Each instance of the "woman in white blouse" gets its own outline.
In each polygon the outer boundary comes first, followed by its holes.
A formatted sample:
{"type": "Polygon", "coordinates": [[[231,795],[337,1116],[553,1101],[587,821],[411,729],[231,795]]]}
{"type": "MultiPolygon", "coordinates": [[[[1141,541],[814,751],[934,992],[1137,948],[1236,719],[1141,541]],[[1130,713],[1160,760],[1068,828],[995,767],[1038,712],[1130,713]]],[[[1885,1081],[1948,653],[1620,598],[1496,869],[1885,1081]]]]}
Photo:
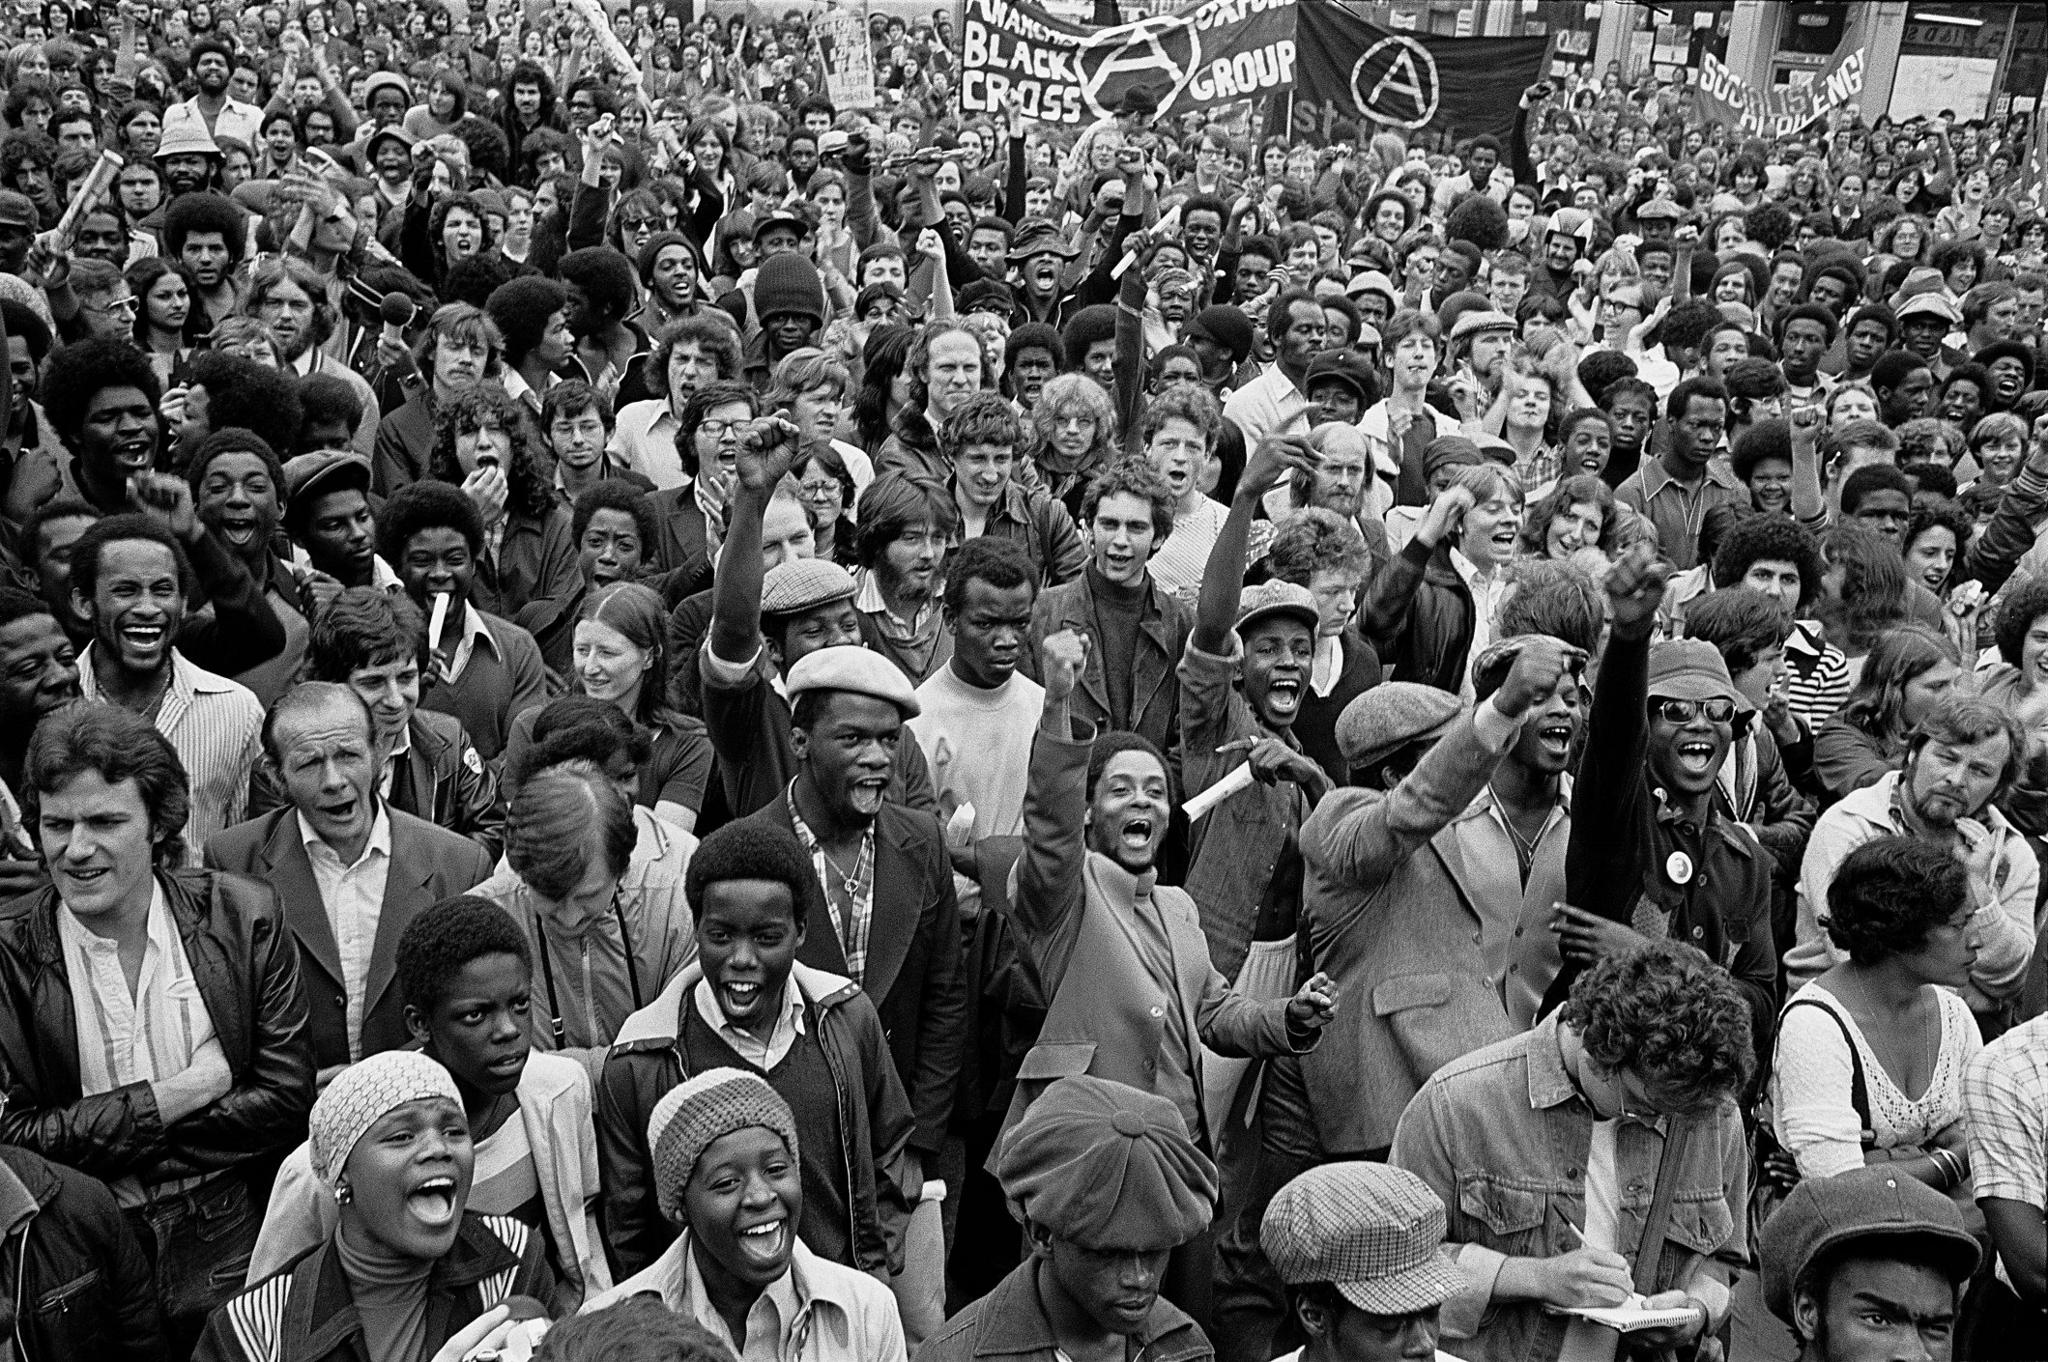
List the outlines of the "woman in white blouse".
{"type": "Polygon", "coordinates": [[[1878,1162],[1951,1194],[1967,1215],[1973,1210],[1960,1088],[1964,1065],[1982,1046],[1977,1024],[1956,989],[1967,983],[1976,954],[1970,892],[1958,852],[1935,839],[1885,836],[1859,846],[1843,861],[1828,891],[1824,926],[1848,959],[1802,987],[1783,1009],[1769,1087],[1773,1130],[1803,1177],[1829,1176],[1878,1162]]]}

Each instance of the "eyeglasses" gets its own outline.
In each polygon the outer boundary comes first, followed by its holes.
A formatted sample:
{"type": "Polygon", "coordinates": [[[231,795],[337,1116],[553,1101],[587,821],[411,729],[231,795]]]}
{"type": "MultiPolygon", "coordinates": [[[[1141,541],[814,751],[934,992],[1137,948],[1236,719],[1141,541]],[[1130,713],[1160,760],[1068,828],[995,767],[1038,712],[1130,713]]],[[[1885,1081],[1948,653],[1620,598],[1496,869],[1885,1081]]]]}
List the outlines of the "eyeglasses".
{"type": "Polygon", "coordinates": [[[737,433],[748,422],[735,420],[705,420],[698,427],[699,433],[708,435],[713,439],[722,440],[737,433]]]}
{"type": "Polygon", "coordinates": [[[627,231],[638,231],[652,229],[658,225],[657,219],[650,217],[627,217],[621,219],[621,226],[627,231]]]}
{"type": "Polygon", "coordinates": [[[836,480],[819,480],[800,483],[801,493],[808,498],[821,499],[828,497],[838,497],[842,491],[840,483],[836,480]]]}
{"type": "Polygon", "coordinates": [[[1691,700],[1666,697],[1651,699],[1652,711],[1669,723],[1676,725],[1689,724],[1703,711],[1709,722],[1718,724],[1732,721],[1736,707],[1732,700],[1720,697],[1703,700],[1691,700]]]}

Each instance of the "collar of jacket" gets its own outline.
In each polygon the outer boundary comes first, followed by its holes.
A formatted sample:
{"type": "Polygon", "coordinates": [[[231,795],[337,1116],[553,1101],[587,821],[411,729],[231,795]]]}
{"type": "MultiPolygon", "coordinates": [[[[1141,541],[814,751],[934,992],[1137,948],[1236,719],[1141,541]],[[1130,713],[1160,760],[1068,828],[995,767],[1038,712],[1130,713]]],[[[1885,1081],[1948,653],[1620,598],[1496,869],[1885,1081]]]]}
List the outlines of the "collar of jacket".
{"type": "MultiPolygon", "coordinates": [[[[342,1354],[344,1346],[361,1335],[362,1325],[331,1238],[292,1271],[294,1292],[310,1285],[315,1294],[309,1318],[318,1322],[300,1339],[283,1339],[283,1357],[291,1362],[342,1354]]],[[[453,1246],[431,1269],[428,1284],[429,1297],[472,1287],[494,1274],[519,1268],[520,1260],[477,1214],[465,1211],[453,1246]]]]}
{"type": "Polygon", "coordinates": [[[892,424],[892,432],[905,447],[915,451],[937,453],[939,448],[936,431],[931,425],[922,408],[906,403],[892,424]]]}
{"type": "MultiPolygon", "coordinates": [[[[1716,837],[1746,859],[1750,858],[1754,849],[1751,841],[1729,820],[1722,817],[1711,796],[1707,801],[1705,815],[1697,830],[1702,842],[1710,835],[1716,837]]],[[[1661,786],[1652,786],[1656,806],[1655,817],[1660,824],[1676,828],[1689,826],[1678,806],[1669,800],[1661,786]]],[[[1734,760],[1736,751],[1732,745],[1723,763],[1734,760]]],[[[1716,789],[1720,789],[1717,772],[1716,789]]]]}
{"type": "MultiPolygon", "coordinates": [[[[1561,1046],[1561,1010],[1554,1010],[1535,1025],[1529,1033],[1526,1047],[1527,1089],[1532,1109],[1542,1110],[1560,1106],[1575,1100],[1583,1104],[1588,1114],[1598,1118],[1564,1064],[1561,1046]]],[[[1649,1121],[1631,1116],[1624,1118],[1638,1121],[1660,1131],[1666,1130],[1669,1118],[1661,1116],[1649,1121]]]]}
{"type": "MultiPolygon", "coordinates": [[[[1038,1258],[1032,1257],[1005,1277],[981,1304],[974,1350],[975,1356],[1027,1355],[1064,1356],[1044,1309],[1038,1286],[1038,1258]]],[[[1148,1362],[1170,1362],[1207,1353],[1210,1349],[1198,1331],[1180,1347],[1153,1348],[1170,1336],[1191,1329],[1194,1321],[1163,1296],[1158,1296],[1135,1340],[1148,1362]]]]}
{"type": "MultiPolygon", "coordinates": [[[[613,1048],[624,1053],[671,1048],[680,1035],[681,1009],[703,975],[702,963],[693,959],[652,1002],[627,1018],[615,1037],[613,1048]]],[[[805,1001],[823,1010],[835,1008],[860,992],[850,979],[796,962],[791,975],[805,1001]]]]}
{"type": "MultiPolygon", "coordinates": [[[[207,913],[205,898],[211,895],[210,872],[179,872],[159,867],[154,873],[155,882],[163,888],[167,907],[181,938],[188,938],[203,922],[207,913]]],[[[56,912],[62,911],[61,900],[55,886],[42,890],[29,917],[29,938],[38,960],[46,965],[62,963],[63,949],[57,926],[56,912]]]]}

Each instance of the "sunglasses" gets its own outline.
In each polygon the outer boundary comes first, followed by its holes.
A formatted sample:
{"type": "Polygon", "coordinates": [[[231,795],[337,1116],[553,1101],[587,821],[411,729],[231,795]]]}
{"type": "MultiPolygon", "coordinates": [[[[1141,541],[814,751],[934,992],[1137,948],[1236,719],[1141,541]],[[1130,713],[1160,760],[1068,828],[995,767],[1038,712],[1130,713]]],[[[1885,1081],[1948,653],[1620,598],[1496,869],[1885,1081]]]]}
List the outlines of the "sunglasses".
{"type": "Polygon", "coordinates": [[[1673,698],[1652,698],[1652,712],[1662,717],[1666,722],[1676,725],[1688,724],[1703,712],[1709,721],[1716,724],[1731,722],[1736,711],[1735,702],[1726,698],[1714,698],[1703,700],[1693,700],[1673,698]]]}

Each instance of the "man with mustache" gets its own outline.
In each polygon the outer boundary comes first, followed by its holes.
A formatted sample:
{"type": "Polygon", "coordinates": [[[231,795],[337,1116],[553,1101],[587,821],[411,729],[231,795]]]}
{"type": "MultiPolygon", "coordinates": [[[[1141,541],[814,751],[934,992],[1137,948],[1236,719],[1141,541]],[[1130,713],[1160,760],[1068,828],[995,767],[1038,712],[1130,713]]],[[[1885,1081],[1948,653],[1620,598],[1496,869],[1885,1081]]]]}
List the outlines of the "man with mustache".
{"type": "Polygon", "coordinates": [[[2040,873],[2035,852],[1996,805],[2016,781],[2027,748],[2018,718],[1994,702],[1979,696],[1951,696],[1922,719],[1911,740],[1903,769],[1849,794],[1823,814],[1813,829],[1801,866],[1796,938],[1784,953],[1788,989],[1796,989],[1844,958],[1824,932],[1820,915],[1836,871],[1852,850],[1877,836],[1902,835],[1928,839],[1951,850],[1969,873],[1978,956],[1962,996],[1979,1015],[1996,1012],[2020,989],[2035,942],[2033,907],[2040,873]]]}

